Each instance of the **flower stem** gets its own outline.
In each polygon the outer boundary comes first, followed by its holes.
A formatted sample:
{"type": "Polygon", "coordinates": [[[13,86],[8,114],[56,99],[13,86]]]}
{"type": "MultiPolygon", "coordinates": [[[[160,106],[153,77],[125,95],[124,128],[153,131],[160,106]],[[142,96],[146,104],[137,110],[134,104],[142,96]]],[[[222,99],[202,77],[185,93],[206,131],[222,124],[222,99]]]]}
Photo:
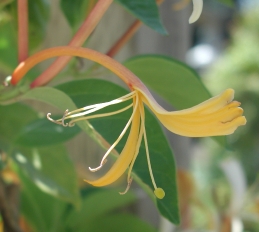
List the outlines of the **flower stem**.
{"type": "MultiPolygon", "coordinates": [[[[121,64],[115,60],[103,54],[93,50],[87,48],[66,46],[62,46],[60,47],[56,47],[43,50],[29,57],[28,59],[21,63],[19,65],[14,71],[12,75],[11,84],[16,85],[23,77],[29,70],[37,64],[47,59],[59,56],[75,56],[85,58],[100,64],[111,71],[119,77],[128,85],[131,90],[133,86],[138,87],[147,92],[149,92],[143,83],[129,70],[121,64]]],[[[42,83],[38,80],[34,82],[34,87],[40,86],[42,83]]]]}
{"type": "Polygon", "coordinates": [[[28,56],[28,0],[18,0],[18,59],[19,63],[25,60],[28,56]]]}
{"type": "MultiPolygon", "coordinates": [[[[83,44],[95,28],[102,17],[109,7],[113,1],[114,0],[99,0],[96,4],[91,12],[70,42],[69,41],[69,46],[78,47],[82,46],[83,44]]],[[[31,83],[31,88],[33,88],[37,86],[41,86],[46,84],[50,81],[64,68],[66,64],[70,61],[71,57],[67,56],[63,57],[59,57],[56,61],[53,62],[51,66],[47,69],[31,83]]]]}

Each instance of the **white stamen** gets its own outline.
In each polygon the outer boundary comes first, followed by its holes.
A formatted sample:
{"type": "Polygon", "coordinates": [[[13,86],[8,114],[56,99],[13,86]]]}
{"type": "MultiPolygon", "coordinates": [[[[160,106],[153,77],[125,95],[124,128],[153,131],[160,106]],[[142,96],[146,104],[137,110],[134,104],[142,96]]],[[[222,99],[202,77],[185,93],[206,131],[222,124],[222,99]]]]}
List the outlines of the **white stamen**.
{"type": "Polygon", "coordinates": [[[71,127],[75,125],[75,122],[83,120],[87,120],[95,118],[105,117],[114,115],[125,111],[131,107],[132,107],[133,104],[131,104],[119,110],[108,113],[99,114],[83,117],[76,119],[72,120],[69,122],[69,126],[71,127]]]}
{"type": "Polygon", "coordinates": [[[108,106],[120,103],[128,100],[133,98],[135,94],[135,91],[132,92],[124,96],[117,99],[115,99],[111,101],[103,103],[96,104],[88,106],[72,111],[68,113],[65,119],[77,117],[89,114],[99,110],[108,106]],[[82,113],[74,114],[76,112],[80,112],[82,113]],[[82,111],[84,111],[85,112],[81,112],[82,111]],[[87,110],[85,111],[83,110],[87,110]]]}
{"type": "Polygon", "coordinates": [[[202,12],[203,6],[203,0],[193,0],[193,11],[189,19],[189,22],[190,24],[195,22],[196,21],[197,21],[200,16],[202,12]]]}

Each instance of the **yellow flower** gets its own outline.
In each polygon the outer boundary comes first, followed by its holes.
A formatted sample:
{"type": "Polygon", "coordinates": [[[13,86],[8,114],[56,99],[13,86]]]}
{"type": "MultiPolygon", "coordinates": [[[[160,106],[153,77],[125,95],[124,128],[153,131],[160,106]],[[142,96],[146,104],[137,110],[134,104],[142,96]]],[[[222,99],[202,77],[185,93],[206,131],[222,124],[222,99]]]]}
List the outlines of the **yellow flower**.
{"type": "Polygon", "coordinates": [[[162,199],[165,194],[162,188],[157,187],[152,171],[149,154],[145,127],[144,102],[167,129],[182,136],[199,137],[225,135],[233,133],[237,127],[246,124],[246,118],[242,116],[243,110],[239,107],[240,103],[236,101],[232,101],[235,93],[232,89],[228,89],[220,95],[210,99],[198,105],[188,109],[179,111],[169,112],[164,109],[158,104],[147,90],[132,86],[133,91],[122,97],[109,102],[92,105],[70,112],[66,111],[62,119],[55,121],[50,118],[50,114],[48,114],[49,120],[60,124],[72,126],[78,121],[83,120],[88,120],[94,118],[105,117],[120,113],[132,107],[132,115],[118,138],[106,153],[102,159],[99,167],[94,169],[90,168],[91,171],[97,171],[104,165],[107,157],[119,142],[131,124],[130,132],[126,143],[119,157],[109,171],[102,177],[94,181],[84,180],[95,186],[103,186],[111,184],[115,181],[128,169],[128,186],[125,192],[127,191],[132,180],[131,175],[132,168],[138,154],[142,138],[145,145],[148,165],[151,178],[154,188],[154,192],[157,198],[162,199]],[[108,113],[85,116],[108,106],[131,100],[128,106],[117,111],[108,113]],[[65,119],[71,119],[71,122],[65,124],[65,119]]]}
{"type": "Polygon", "coordinates": [[[154,187],[154,193],[157,198],[161,199],[166,195],[162,188],[157,187],[152,171],[149,154],[145,124],[144,104],[153,112],[161,123],[169,130],[179,135],[193,137],[200,137],[226,135],[233,133],[239,126],[246,124],[246,119],[242,115],[243,111],[240,107],[240,102],[233,101],[234,95],[233,89],[228,89],[219,95],[191,108],[179,111],[169,112],[162,108],[155,100],[144,84],[131,72],[125,67],[113,59],[105,55],[87,48],[80,48],[65,46],[47,49],[35,54],[19,65],[14,71],[10,82],[14,85],[35,65],[43,60],[57,56],[77,56],[89,59],[102,65],[114,73],[124,81],[132,92],[117,99],[108,102],[91,105],[70,112],[66,110],[62,118],[56,121],[50,118],[50,114],[47,115],[48,119],[53,122],[65,126],[73,126],[77,121],[109,116],[117,114],[132,108],[132,114],[125,127],[117,139],[111,146],[105,154],[97,168],[90,168],[91,171],[97,171],[104,165],[108,156],[125,134],[130,126],[130,131],[125,145],[120,155],[108,172],[102,177],[94,181],[86,180],[85,181],[95,186],[103,186],[111,184],[115,181],[128,169],[128,175],[127,177],[128,185],[124,193],[129,189],[132,180],[131,175],[132,169],[137,156],[142,139],[144,139],[145,148],[146,148],[147,161],[151,179],[154,187]],[[121,103],[122,102],[129,102],[128,106],[114,112],[99,114],[91,114],[108,106],[121,103]],[[65,123],[68,118],[70,121],[65,123]]]}

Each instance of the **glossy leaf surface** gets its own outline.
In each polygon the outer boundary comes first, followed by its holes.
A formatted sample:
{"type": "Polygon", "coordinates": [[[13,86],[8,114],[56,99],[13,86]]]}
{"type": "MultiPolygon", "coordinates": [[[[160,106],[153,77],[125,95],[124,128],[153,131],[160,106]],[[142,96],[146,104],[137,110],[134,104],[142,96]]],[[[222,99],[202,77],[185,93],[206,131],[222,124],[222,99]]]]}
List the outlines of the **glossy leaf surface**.
{"type": "Polygon", "coordinates": [[[160,18],[159,13],[158,7],[155,0],[140,0],[142,1],[136,0],[117,0],[117,2],[118,2],[124,6],[127,10],[148,26],[154,30],[162,34],[167,34],[167,33],[161,22],[160,18]]]}
{"type": "MultiPolygon", "coordinates": [[[[179,221],[175,172],[175,165],[172,152],[161,128],[158,122],[150,112],[146,110],[146,128],[153,171],[157,184],[165,190],[166,194],[165,198],[162,200],[157,200],[157,204],[161,214],[174,223],[178,223],[179,221]]],[[[115,99],[128,93],[126,90],[116,85],[106,81],[100,80],[89,80],[76,81],[63,84],[56,87],[60,90],[63,91],[73,99],[76,104],[80,107],[96,103],[100,103],[115,99]]],[[[90,122],[97,131],[111,144],[115,141],[129,119],[131,112],[129,111],[116,115],[115,116],[91,120],[90,122]]],[[[147,165],[146,156],[144,148],[144,144],[142,143],[139,154],[133,169],[143,182],[149,185],[151,190],[153,190],[147,165]]],[[[126,138],[123,138],[116,148],[119,153],[124,146],[126,138]]],[[[117,106],[110,106],[108,111],[113,111],[119,107],[117,106]]]]}

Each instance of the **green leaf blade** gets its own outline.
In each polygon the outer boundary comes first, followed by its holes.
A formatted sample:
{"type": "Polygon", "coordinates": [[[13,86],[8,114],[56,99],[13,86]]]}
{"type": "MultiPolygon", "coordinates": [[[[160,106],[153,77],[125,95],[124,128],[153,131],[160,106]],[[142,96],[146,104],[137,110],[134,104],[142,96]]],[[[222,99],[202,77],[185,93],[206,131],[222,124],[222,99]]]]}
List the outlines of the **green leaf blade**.
{"type": "Polygon", "coordinates": [[[50,123],[46,118],[42,119],[39,119],[28,124],[23,128],[22,129],[18,135],[15,142],[20,145],[30,147],[47,146],[65,142],[70,139],[77,135],[80,131],[79,127],[76,124],[74,127],[70,127],[66,129],[63,126],[52,123],[50,123]]]}
{"type": "Polygon", "coordinates": [[[60,145],[46,147],[29,149],[27,148],[19,148],[19,150],[15,150],[12,155],[12,158],[22,172],[40,189],[44,192],[68,202],[69,202],[75,205],[79,205],[79,190],[76,171],[74,166],[64,146],[60,145]]]}
{"type": "MultiPolygon", "coordinates": [[[[179,223],[178,205],[176,183],[176,176],[175,174],[176,170],[172,152],[161,129],[159,124],[152,114],[146,111],[146,127],[149,144],[150,155],[154,174],[158,185],[166,191],[166,197],[162,200],[157,200],[158,207],[162,215],[164,216],[174,223],[179,223]]],[[[126,90],[116,85],[106,81],[100,80],[93,80],[87,80],[75,81],[57,86],[58,89],[63,91],[70,96],[79,107],[92,104],[105,102],[122,96],[128,93],[126,90]]],[[[93,127],[111,144],[115,141],[122,130],[125,126],[130,116],[131,112],[125,112],[122,114],[118,114],[111,117],[101,118],[97,118],[90,121],[93,127]]],[[[133,170],[147,186],[148,185],[153,192],[153,186],[150,179],[150,175],[148,170],[144,145],[142,144],[138,157],[134,166],[133,170]]],[[[123,148],[126,141],[127,134],[116,147],[116,150],[120,152],[123,148]]],[[[110,106],[110,112],[115,110],[114,106],[110,106]]]]}
{"type": "Polygon", "coordinates": [[[117,0],[120,4],[124,6],[127,10],[148,26],[159,33],[165,35],[168,33],[162,24],[159,15],[158,7],[155,0],[140,0],[142,1],[136,0],[117,0]]]}

